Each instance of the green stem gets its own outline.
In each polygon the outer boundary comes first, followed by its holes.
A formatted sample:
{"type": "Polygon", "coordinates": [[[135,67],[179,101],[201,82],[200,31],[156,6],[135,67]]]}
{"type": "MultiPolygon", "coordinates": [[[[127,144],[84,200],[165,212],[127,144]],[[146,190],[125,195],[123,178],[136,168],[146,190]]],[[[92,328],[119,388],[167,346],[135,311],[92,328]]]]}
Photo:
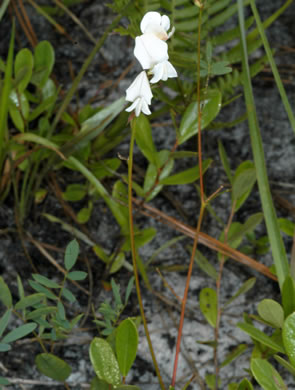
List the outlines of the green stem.
{"type": "Polygon", "coordinates": [[[162,379],[156,359],[151,340],[143,307],[138,273],[135,243],[134,236],[133,210],[132,197],[132,180],[133,158],[133,152],[135,139],[136,127],[135,119],[133,119],[131,123],[131,135],[129,152],[128,167],[128,198],[129,218],[129,222],[130,238],[132,258],[136,289],[140,312],[142,319],[146,336],[154,366],[159,382],[161,389],[165,390],[165,386],[162,379]]]}

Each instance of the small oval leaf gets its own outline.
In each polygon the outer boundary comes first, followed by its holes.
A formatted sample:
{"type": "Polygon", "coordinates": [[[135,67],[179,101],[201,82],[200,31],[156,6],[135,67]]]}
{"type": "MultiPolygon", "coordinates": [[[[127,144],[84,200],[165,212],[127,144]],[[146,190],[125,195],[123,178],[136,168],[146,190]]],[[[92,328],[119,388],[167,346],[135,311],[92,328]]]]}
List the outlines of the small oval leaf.
{"type": "Polygon", "coordinates": [[[200,304],[200,309],[210,325],[215,328],[217,320],[217,313],[218,309],[217,300],[217,296],[216,291],[210,288],[203,288],[200,293],[200,298],[199,296],[200,304]]]}
{"type": "Polygon", "coordinates": [[[89,349],[91,363],[92,363],[94,370],[99,379],[101,379],[112,385],[117,385],[121,382],[120,377],[120,371],[118,363],[111,347],[107,341],[101,338],[96,337],[92,341],[90,345],[90,351],[89,349]]]}
{"type": "Polygon", "coordinates": [[[133,321],[127,318],[123,321],[121,323],[117,329],[116,334],[116,353],[120,370],[124,378],[128,373],[135,359],[137,351],[138,341],[138,334],[137,329],[133,321]]]}
{"type": "Polygon", "coordinates": [[[259,384],[264,390],[287,390],[287,388],[278,372],[276,370],[268,361],[261,359],[257,358],[255,359],[251,359],[251,369],[252,373],[256,380],[259,384]]]}
{"type": "Polygon", "coordinates": [[[257,309],[258,311],[259,316],[264,320],[268,322],[275,327],[279,328],[283,328],[282,327],[284,323],[284,313],[283,309],[279,303],[271,299],[263,299],[258,305],[257,309]]]}
{"type": "Polygon", "coordinates": [[[38,369],[41,373],[52,379],[63,382],[68,378],[72,371],[71,367],[63,360],[56,356],[52,354],[48,353],[43,353],[36,356],[35,362],[38,369]]]}
{"type": "Polygon", "coordinates": [[[284,323],[282,332],[283,342],[288,356],[292,365],[295,367],[295,312],[288,316],[284,323]]]}

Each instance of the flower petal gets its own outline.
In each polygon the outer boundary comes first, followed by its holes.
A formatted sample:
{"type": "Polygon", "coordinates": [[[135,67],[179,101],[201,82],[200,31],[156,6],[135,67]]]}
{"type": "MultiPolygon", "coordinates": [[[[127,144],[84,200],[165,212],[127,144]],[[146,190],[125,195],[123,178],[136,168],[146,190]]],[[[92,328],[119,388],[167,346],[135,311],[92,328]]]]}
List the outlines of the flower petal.
{"type": "Polygon", "coordinates": [[[148,26],[152,24],[155,25],[161,25],[161,22],[162,18],[160,14],[160,13],[151,11],[153,12],[148,12],[144,15],[140,24],[140,28],[143,34],[145,33],[148,26]]]}
{"type": "Polygon", "coordinates": [[[163,62],[156,64],[152,70],[153,75],[154,75],[152,79],[151,78],[150,83],[156,83],[160,80],[166,81],[169,78],[173,78],[177,77],[177,73],[175,69],[172,64],[168,61],[163,61],[163,62]]]}
{"type": "Polygon", "coordinates": [[[167,15],[163,15],[161,18],[161,26],[165,29],[163,30],[168,31],[170,27],[170,20],[168,16],[167,15]]]}
{"type": "Polygon", "coordinates": [[[135,79],[126,91],[126,100],[132,102],[133,102],[139,97],[144,97],[148,104],[151,104],[151,100],[153,96],[147,76],[145,71],[142,71],[135,79]]]}
{"type": "Polygon", "coordinates": [[[167,43],[152,34],[144,34],[136,38],[135,41],[134,55],[140,63],[143,69],[148,69],[152,68],[155,64],[163,61],[168,60],[168,47],[167,43]]]}

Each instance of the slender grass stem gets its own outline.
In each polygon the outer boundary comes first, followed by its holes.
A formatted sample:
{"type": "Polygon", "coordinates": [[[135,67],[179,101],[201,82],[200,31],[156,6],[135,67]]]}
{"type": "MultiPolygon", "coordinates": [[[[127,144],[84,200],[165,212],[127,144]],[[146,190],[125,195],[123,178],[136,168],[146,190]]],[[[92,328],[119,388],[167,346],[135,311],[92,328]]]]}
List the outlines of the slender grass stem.
{"type": "Polygon", "coordinates": [[[135,138],[136,128],[136,123],[134,118],[131,123],[131,135],[129,152],[128,167],[128,197],[129,219],[129,224],[130,238],[132,258],[133,265],[133,269],[135,280],[136,290],[140,311],[141,316],[143,323],[146,336],[154,366],[159,382],[161,389],[165,390],[165,386],[162,379],[156,359],[151,340],[144,311],[142,300],[141,292],[139,282],[138,270],[137,265],[137,258],[135,245],[134,232],[133,214],[132,191],[132,181],[133,159],[133,154],[135,138]]]}

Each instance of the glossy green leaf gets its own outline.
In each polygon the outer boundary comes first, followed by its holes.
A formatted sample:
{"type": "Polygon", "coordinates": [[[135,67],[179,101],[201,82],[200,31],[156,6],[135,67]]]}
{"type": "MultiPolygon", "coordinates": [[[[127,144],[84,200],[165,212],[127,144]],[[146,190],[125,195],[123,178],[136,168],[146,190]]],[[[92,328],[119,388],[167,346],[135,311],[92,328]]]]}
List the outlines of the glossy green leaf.
{"type": "Polygon", "coordinates": [[[12,297],[8,286],[4,281],[2,277],[0,275],[0,300],[8,309],[12,307],[12,297]]]}
{"type": "Polygon", "coordinates": [[[136,143],[141,151],[148,161],[156,165],[157,164],[156,157],[157,151],[155,145],[153,141],[151,128],[150,123],[148,119],[145,115],[141,115],[135,119],[135,127],[136,131],[135,135],[136,139],[136,143]]]}
{"type": "Polygon", "coordinates": [[[203,288],[200,293],[199,300],[200,304],[200,308],[204,316],[210,325],[214,328],[215,328],[217,320],[218,311],[217,296],[216,291],[210,288],[203,288]]]}
{"type": "Polygon", "coordinates": [[[59,284],[53,281],[42,275],[38,274],[32,274],[32,276],[34,279],[35,280],[42,285],[49,288],[60,288],[59,284]]]}
{"type": "Polygon", "coordinates": [[[14,341],[24,337],[31,333],[32,331],[36,329],[37,325],[36,323],[28,323],[23,325],[22,325],[14,329],[7,334],[5,336],[2,340],[3,343],[10,343],[14,341]]]}
{"type": "Polygon", "coordinates": [[[3,315],[0,320],[0,337],[2,337],[3,333],[5,330],[9,322],[9,321],[11,314],[11,310],[7,310],[3,315]]]}
{"type": "Polygon", "coordinates": [[[295,312],[294,312],[288,316],[284,323],[282,333],[283,341],[287,354],[292,365],[295,367],[295,312]]]}
{"type": "MultiPolygon", "coordinates": [[[[100,379],[96,376],[92,379],[90,386],[90,390],[113,390],[113,386],[109,385],[107,382],[100,379]]],[[[117,387],[116,388],[117,390],[117,387]]]]}
{"type": "Polygon", "coordinates": [[[50,42],[46,41],[42,41],[35,47],[34,54],[34,67],[32,76],[31,80],[35,85],[39,87],[43,87],[48,79],[54,66],[55,58],[54,50],[50,42]]]}
{"type": "Polygon", "coordinates": [[[255,340],[277,352],[285,353],[284,347],[280,344],[272,339],[264,333],[250,324],[244,323],[238,323],[237,326],[249,335],[255,340]]]}
{"type": "Polygon", "coordinates": [[[256,380],[259,384],[264,390],[288,390],[277,370],[267,361],[263,359],[255,358],[257,359],[251,359],[251,369],[252,373],[256,380]]]}
{"type": "Polygon", "coordinates": [[[66,190],[62,195],[64,200],[73,202],[82,200],[85,196],[87,192],[85,185],[79,184],[73,183],[75,184],[71,184],[67,185],[66,190]]]}
{"type": "Polygon", "coordinates": [[[43,353],[36,356],[35,362],[38,369],[41,373],[50,378],[58,381],[63,382],[69,377],[72,371],[71,367],[65,361],[54,355],[50,353],[43,353]]]}
{"type": "Polygon", "coordinates": [[[17,85],[17,89],[19,93],[22,93],[26,88],[30,81],[32,74],[34,63],[33,55],[32,54],[30,50],[26,48],[24,48],[18,52],[15,58],[14,67],[14,72],[17,85]]]}
{"type": "Polygon", "coordinates": [[[133,321],[128,318],[122,321],[116,331],[116,353],[119,366],[122,375],[126,377],[136,357],[137,350],[138,344],[138,334],[137,329],[133,321]]]}
{"type": "Polygon", "coordinates": [[[287,316],[295,311],[295,283],[292,277],[291,276],[287,276],[283,284],[282,293],[282,305],[284,309],[284,312],[286,318],[287,316]]]}
{"type": "Polygon", "coordinates": [[[87,273],[82,271],[72,271],[67,274],[67,278],[69,278],[69,279],[78,281],[86,279],[87,275],[87,273]]]}
{"type": "MultiPolygon", "coordinates": [[[[183,115],[178,133],[178,143],[182,144],[198,132],[198,106],[197,101],[190,103],[183,115]]],[[[202,110],[201,125],[201,129],[203,129],[209,125],[217,115],[219,113],[221,106],[221,94],[219,90],[213,90],[208,90],[206,95],[202,97],[202,110]]]]}
{"type": "Polygon", "coordinates": [[[271,299],[263,299],[258,305],[257,309],[258,311],[259,316],[264,320],[268,322],[275,327],[279,328],[283,328],[282,327],[284,323],[284,312],[282,306],[277,302],[271,299]]]}
{"type": "Polygon", "coordinates": [[[249,381],[248,379],[244,378],[240,383],[238,387],[237,386],[237,390],[254,390],[252,385],[249,381]]]}
{"type": "Polygon", "coordinates": [[[10,94],[9,114],[14,124],[19,131],[24,132],[25,128],[25,119],[28,119],[30,109],[28,100],[25,94],[24,93],[18,94],[13,90],[10,94]]]}
{"type": "Polygon", "coordinates": [[[241,295],[246,293],[248,291],[254,286],[256,282],[256,278],[254,277],[251,278],[244,282],[237,292],[227,301],[226,302],[224,306],[226,306],[230,304],[241,295]]]}
{"type": "Polygon", "coordinates": [[[223,367],[229,364],[237,358],[248,349],[248,346],[245,344],[241,344],[239,345],[225,357],[224,361],[221,363],[220,367],[223,367]]]}
{"type": "Polygon", "coordinates": [[[89,351],[91,363],[98,378],[103,380],[112,385],[117,385],[121,382],[119,366],[113,351],[111,347],[108,342],[104,339],[95,337],[91,342],[89,351]]]}
{"type": "Polygon", "coordinates": [[[17,310],[21,309],[21,310],[39,303],[45,300],[45,295],[42,293],[34,293],[36,294],[32,294],[23,298],[16,303],[15,308],[17,310]]]}
{"type": "Polygon", "coordinates": [[[74,239],[68,244],[66,248],[64,261],[66,270],[69,271],[75,264],[78,258],[79,252],[79,245],[76,239],[74,239]]]}
{"type": "MultiPolygon", "coordinates": [[[[161,180],[159,184],[170,185],[180,185],[189,184],[194,182],[199,179],[200,175],[199,169],[199,165],[197,165],[194,167],[170,176],[161,180]]],[[[207,159],[203,161],[203,175],[209,167],[211,165],[212,161],[211,159],[207,159]]]]}

